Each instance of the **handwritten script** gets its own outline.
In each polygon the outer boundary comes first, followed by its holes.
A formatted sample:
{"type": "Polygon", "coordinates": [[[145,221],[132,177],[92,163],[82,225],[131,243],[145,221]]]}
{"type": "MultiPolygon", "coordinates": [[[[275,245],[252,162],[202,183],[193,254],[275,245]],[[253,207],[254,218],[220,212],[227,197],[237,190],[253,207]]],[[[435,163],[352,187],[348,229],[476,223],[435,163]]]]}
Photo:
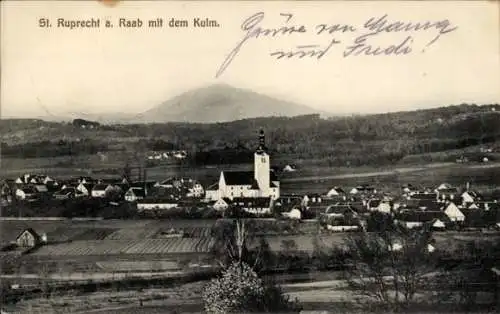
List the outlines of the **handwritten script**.
{"type": "Polygon", "coordinates": [[[220,77],[241,51],[253,41],[266,39],[276,42],[281,38],[287,37],[288,41],[317,38],[317,42],[300,44],[284,49],[279,49],[269,52],[270,56],[278,60],[283,59],[298,59],[309,58],[322,59],[337,47],[341,57],[346,58],[361,56],[376,56],[407,55],[418,52],[425,53],[430,46],[435,44],[446,35],[455,31],[458,27],[453,25],[448,19],[433,21],[403,21],[391,19],[387,14],[379,16],[371,17],[359,25],[352,24],[320,23],[308,26],[295,22],[294,15],[290,13],[281,13],[279,17],[281,21],[278,26],[272,27],[266,26],[265,12],[257,12],[243,21],[241,28],[244,34],[242,38],[228,54],[216,72],[216,77],[220,77]]]}

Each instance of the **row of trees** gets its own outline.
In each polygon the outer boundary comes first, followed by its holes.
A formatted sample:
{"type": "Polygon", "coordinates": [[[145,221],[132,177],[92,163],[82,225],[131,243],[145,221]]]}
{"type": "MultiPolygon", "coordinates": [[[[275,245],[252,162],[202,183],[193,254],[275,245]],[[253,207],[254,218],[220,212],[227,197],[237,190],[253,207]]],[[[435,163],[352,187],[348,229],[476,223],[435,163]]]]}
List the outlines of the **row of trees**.
{"type": "MultiPolygon", "coordinates": [[[[500,128],[498,122],[498,114],[489,107],[465,106],[456,106],[422,111],[363,116],[345,117],[325,120],[316,115],[309,115],[290,118],[280,117],[261,118],[214,124],[194,124],[182,123],[119,125],[108,126],[93,133],[77,133],[82,131],[77,129],[75,136],[86,140],[68,142],[61,145],[56,142],[65,137],[56,135],[57,125],[50,124],[50,136],[55,141],[35,142],[12,145],[2,144],[3,156],[31,157],[48,157],[87,154],[116,149],[116,144],[109,141],[110,136],[123,145],[135,149],[139,146],[146,150],[158,150],[185,149],[192,158],[190,162],[199,164],[236,163],[247,162],[256,146],[256,128],[266,127],[266,138],[273,153],[301,159],[326,159],[333,165],[353,165],[393,163],[408,155],[460,149],[479,144],[496,142],[500,137],[500,128]],[[134,138],[135,143],[130,143],[129,138],[134,138]]],[[[5,128],[12,132],[17,128],[11,126],[5,128]]],[[[36,133],[39,138],[44,131],[40,131],[36,133]]]]}
{"type": "MultiPolygon", "coordinates": [[[[479,279],[473,270],[481,269],[485,273],[500,257],[497,243],[480,252],[469,245],[469,257],[462,255],[458,259],[455,253],[448,255],[434,251],[432,231],[424,230],[417,231],[400,228],[394,228],[371,233],[354,234],[345,237],[345,248],[325,248],[317,244],[313,254],[318,261],[343,264],[346,288],[362,298],[360,302],[369,306],[371,310],[381,308],[383,312],[392,311],[406,311],[418,302],[421,295],[430,303],[442,304],[453,300],[451,304],[462,306],[462,310],[467,309],[476,304],[478,293],[482,291],[494,292],[495,302],[491,306],[498,306],[499,294],[497,283],[488,278],[479,285],[475,285],[479,279]]],[[[274,253],[270,251],[265,240],[252,234],[251,222],[239,218],[218,229],[217,240],[213,253],[223,270],[223,276],[209,284],[203,296],[207,312],[227,313],[234,311],[250,311],[267,312],[261,307],[252,308],[251,297],[257,295],[265,299],[259,277],[271,262],[274,253]],[[248,289],[256,294],[244,293],[248,289]]],[[[283,296],[280,288],[274,284],[274,291],[278,291],[278,300],[273,300],[273,304],[278,304],[286,311],[300,310],[300,304],[283,296]]],[[[293,254],[286,257],[290,260],[301,258],[295,246],[291,244],[282,249],[293,254]]],[[[309,257],[302,257],[310,262],[309,257]]]]}

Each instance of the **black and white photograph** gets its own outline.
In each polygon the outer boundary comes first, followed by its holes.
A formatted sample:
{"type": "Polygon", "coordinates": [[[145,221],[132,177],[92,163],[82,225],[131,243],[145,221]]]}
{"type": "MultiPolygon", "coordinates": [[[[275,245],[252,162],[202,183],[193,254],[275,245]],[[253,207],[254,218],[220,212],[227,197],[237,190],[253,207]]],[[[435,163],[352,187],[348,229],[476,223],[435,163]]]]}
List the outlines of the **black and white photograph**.
{"type": "Polygon", "coordinates": [[[0,313],[224,314],[237,313],[351,314],[372,313],[404,313],[425,314],[500,313],[500,1],[136,1],[132,0],[32,1],[9,0],[0,2],[0,313]]]}

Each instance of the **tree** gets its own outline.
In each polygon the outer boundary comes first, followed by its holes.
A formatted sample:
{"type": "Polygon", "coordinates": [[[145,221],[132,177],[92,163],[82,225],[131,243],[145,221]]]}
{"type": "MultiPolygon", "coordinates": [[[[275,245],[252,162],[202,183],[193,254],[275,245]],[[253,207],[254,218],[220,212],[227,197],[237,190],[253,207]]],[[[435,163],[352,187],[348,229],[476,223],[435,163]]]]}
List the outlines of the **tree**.
{"type": "Polygon", "coordinates": [[[202,293],[204,303],[206,312],[211,313],[231,313],[254,312],[266,313],[267,312],[300,312],[300,307],[296,301],[291,301],[283,293],[280,287],[270,282],[266,284],[259,278],[257,274],[248,264],[241,262],[234,262],[225,270],[220,278],[213,279],[205,288],[202,293]]]}
{"type": "Polygon", "coordinates": [[[351,266],[346,270],[347,280],[350,287],[355,289],[358,294],[374,299],[393,310],[405,308],[413,301],[417,293],[425,288],[423,284],[424,275],[435,269],[428,247],[432,234],[427,231],[415,231],[403,229],[398,229],[393,232],[369,233],[348,237],[346,241],[351,266]]]}
{"type": "Polygon", "coordinates": [[[262,280],[258,276],[247,264],[243,263],[235,262],[223,273],[222,277],[212,280],[203,291],[202,295],[205,305],[205,310],[209,313],[224,313],[239,312],[247,310],[251,306],[252,300],[263,294],[262,280]]]}
{"type": "Polygon", "coordinates": [[[126,181],[130,183],[131,181],[132,169],[128,161],[127,161],[124,166],[123,171],[123,177],[126,181]]]}
{"type": "Polygon", "coordinates": [[[256,240],[251,233],[248,221],[242,218],[237,218],[228,222],[224,222],[216,228],[214,236],[215,238],[215,244],[213,247],[212,252],[221,267],[226,268],[234,262],[244,262],[254,267],[264,261],[262,259],[265,255],[266,243],[260,240],[253,253],[249,250],[249,245],[256,240]]]}

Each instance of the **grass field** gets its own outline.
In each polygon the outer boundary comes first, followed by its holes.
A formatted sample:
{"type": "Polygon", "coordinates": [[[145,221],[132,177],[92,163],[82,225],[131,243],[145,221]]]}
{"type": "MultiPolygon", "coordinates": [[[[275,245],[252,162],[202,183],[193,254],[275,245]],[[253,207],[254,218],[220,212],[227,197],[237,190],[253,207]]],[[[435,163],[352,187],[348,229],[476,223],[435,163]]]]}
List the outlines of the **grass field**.
{"type": "Polygon", "coordinates": [[[294,193],[298,194],[307,193],[324,193],[334,186],[339,186],[347,189],[362,184],[370,184],[374,185],[380,189],[389,192],[399,192],[402,185],[410,183],[414,185],[434,188],[443,182],[462,187],[469,181],[473,189],[486,190],[490,190],[500,184],[500,164],[488,164],[484,165],[480,164],[463,165],[457,164],[437,164],[421,166],[387,169],[373,169],[368,172],[358,172],[354,168],[351,173],[335,173],[335,169],[318,169],[320,174],[313,176],[308,176],[298,172],[286,176],[281,179],[281,189],[282,193],[294,193]]]}

